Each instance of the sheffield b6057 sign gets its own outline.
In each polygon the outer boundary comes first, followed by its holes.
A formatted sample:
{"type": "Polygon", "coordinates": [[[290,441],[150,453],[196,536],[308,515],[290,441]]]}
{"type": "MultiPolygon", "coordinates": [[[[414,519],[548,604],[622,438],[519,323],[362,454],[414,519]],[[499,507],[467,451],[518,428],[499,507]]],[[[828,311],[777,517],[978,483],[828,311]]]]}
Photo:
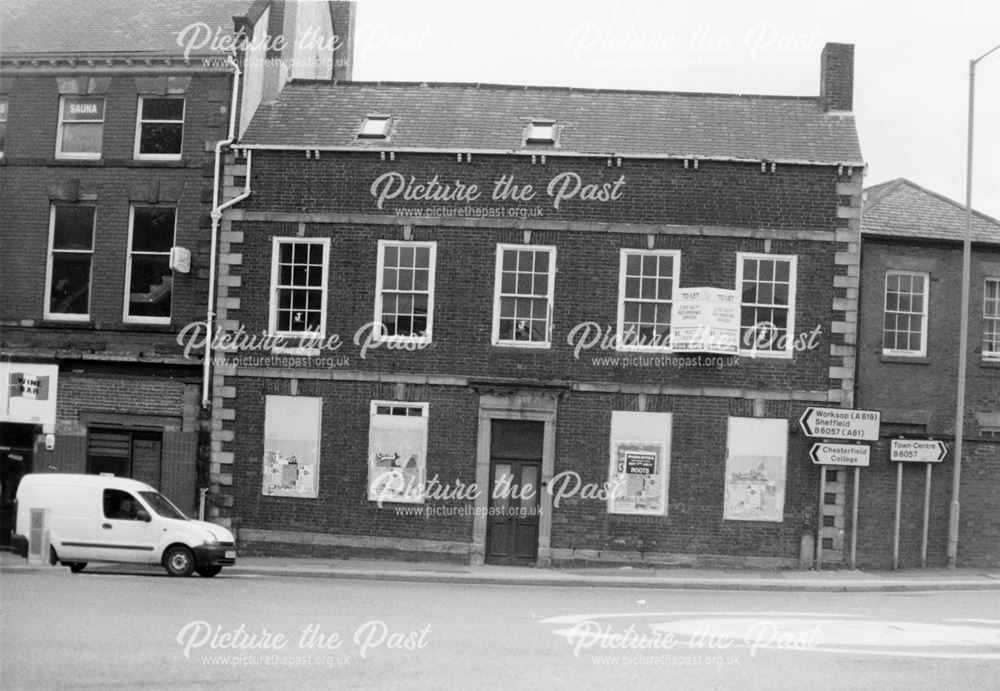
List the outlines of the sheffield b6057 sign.
{"type": "Polygon", "coordinates": [[[859,441],[875,441],[879,438],[880,412],[874,411],[837,408],[826,408],[810,407],[804,412],[799,421],[803,432],[810,437],[859,441]]]}

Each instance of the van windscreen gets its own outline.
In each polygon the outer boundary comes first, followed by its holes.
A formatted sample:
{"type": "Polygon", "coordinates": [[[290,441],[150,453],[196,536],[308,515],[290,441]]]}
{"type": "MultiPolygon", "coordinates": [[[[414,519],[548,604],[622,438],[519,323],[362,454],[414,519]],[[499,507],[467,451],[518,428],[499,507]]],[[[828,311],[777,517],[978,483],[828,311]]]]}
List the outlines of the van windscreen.
{"type": "Polygon", "coordinates": [[[187,520],[186,516],[165,497],[157,492],[151,491],[143,491],[138,493],[150,506],[157,514],[163,517],[183,520],[187,520]]]}

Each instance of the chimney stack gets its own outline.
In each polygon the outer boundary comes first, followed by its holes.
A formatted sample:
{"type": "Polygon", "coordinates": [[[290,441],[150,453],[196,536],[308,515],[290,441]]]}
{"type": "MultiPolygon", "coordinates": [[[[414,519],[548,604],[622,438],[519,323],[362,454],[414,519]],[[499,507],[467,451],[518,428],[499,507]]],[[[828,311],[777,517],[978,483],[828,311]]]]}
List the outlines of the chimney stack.
{"type": "Polygon", "coordinates": [[[356,1],[336,1],[330,3],[330,9],[333,32],[338,37],[337,46],[333,55],[334,60],[333,79],[339,81],[352,81],[353,71],[354,41],[356,19],[356,1]]]}
{"type": "Polygon", "coordinates": [[[852,112],[853,106],[854,44],[827,43],[822,51],[821,64],[820,102],[825,112],[841,111],[852,112]]]}

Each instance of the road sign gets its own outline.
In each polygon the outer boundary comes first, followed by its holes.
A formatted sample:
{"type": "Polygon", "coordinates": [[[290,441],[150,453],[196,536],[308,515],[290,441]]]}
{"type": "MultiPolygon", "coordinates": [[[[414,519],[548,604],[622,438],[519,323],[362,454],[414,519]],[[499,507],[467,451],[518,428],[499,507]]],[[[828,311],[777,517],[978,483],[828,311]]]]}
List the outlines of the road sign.
{"type": "Polygon", "coordinates": [[[870,447],[863,445],[817,443],[812,446],[810,456],[814,464],[825,465],[868,467],[870,458],[870,447]]]}
{"type": "Polygon", "coordinates": [[[891,440],[890,461],[934,463],[943,461],[947,453],[947,448],[943,441],[920,439],[891,440]]]}
{"type": "Polygon", "coordinates": [[[876,441],[879,436],[880,412],[875,411],[834,408],[808,407],[800,418],[799,423],[804,433],[810,437],[859,441],[876,441]]]}

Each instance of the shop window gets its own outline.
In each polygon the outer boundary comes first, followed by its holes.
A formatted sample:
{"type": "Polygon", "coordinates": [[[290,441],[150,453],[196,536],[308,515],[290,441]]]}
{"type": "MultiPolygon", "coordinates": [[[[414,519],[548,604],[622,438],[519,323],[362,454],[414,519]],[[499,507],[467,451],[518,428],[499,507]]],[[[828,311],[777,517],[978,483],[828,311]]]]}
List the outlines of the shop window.
{"type": "Polygon", "coordinates": [[[97,159],[101,157],[105,111],[105,97],[85,96],[62,96],[60,103],[56,150],[56,158],[97,159]]]}
{"type": "Polygon", "coordinates": [[[741,352],[752,357],[791,357],[794,339],[794,320],[796,281],[796,257],[764,254],[737,253],[737,290],[741,296],[740,343],[741,352]]]}
{"type": "Polygon", "coordinates": [[[6,96],[0,96],[0,158],[3,157],[5,149],[5,140],[8,116],[9,102],[9,98],[6,96]]]}
{"type": "Polygon", "coordinates": [[[94,427],[89,429],[87,452],[87,472],[91,474],[105,474],[136,479],[158,487],[161,480],[162,432],[157,431],[94,427]]]}
{"type": "Polygon", "coordinates": [[[550,347],[554,290],[556,248],[549,246],[498,245],[497,252],[492,341],[493,345],[550,347]]]}
{"type": "Polygon", "coordinates": [[[623,349],[670,349],[671,313],[674,295],[678,287],[680,253],[671,251],[621,250],[618,311],[617,322],[617,345],[623,349]]]}
{"type": "Polygon", "coordinates": [[[179,160],[181,156],[184,124],[185,102],[184,97],[165,97],[139,96],[137,127],[135,147],[135,157],[142,159],[165,160],[179,160]]]}
{"type": "Polygon", "coordinates": [[[985,282],[983,315],[984,319],[984,331],[982,353],[984,359],[1000,360],[1000,278],[987,278],[985,282]]]}
{"type": "Polygon", "coordinates": [[[50,213],[50,234],[46,281],[48,288],[44,313],[46,318],[86,321],[89,317],[89,303],[96,208],[92,206],[68,205],[52,205],[50,213]]]}
{"type": "Polygon", "coordinates": [[[883,353],[887,355],[912,356],[926,356],[927,322],[927,295],[929,280],[929,274],[899,271],[887,271],[885,279],[884,325],[883,338],[883,353]]]}
{"type": "Polygon", "coordinates": [[[173,274],[169,266],[170,251],[174,243],[176,219],[176,209],[168,207],[136,206],[131,209],[130,231],[126,267],[126,293],[124,321],[129,322],[170,324],[173,274]]]}
{"type": "Polygon", "coordinates": [[[325,335],[327,290],[327,279],[329,252],[329,239],[302,239],[274,238],[273,243],[269,330],[271,334],[291,336],[307,336],[321,338],[325,335]]]}
{"type": "Polygon", "coordinates": [[[375,323],[381,327],[378,333],[379,338],[429,343],[432,335],[436,243],[401,243],[380,241],[378,249],[378,271],[376,279],[375,323]]]}
{"type": "Polygon", "coordinates": [[[372,401],[370,409],[368,460],[368,500],[379,502],[408,503],[423,503],[426,471],[428,404],[372,401]]]}
{"type": "Polygon", "coordinates": [[[391,116],[371,115],[365,118],[358,134],[358,138],[379,139],[386,139],[388,136],[391,116]]]}

